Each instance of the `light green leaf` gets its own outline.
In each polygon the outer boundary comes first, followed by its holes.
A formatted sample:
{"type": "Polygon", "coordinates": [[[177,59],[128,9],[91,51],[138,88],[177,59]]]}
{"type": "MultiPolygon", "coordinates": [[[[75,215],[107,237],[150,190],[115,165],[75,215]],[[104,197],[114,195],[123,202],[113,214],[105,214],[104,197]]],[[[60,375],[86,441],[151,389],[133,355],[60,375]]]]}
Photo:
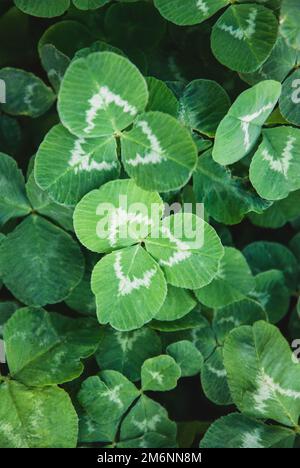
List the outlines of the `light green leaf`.
{"type": "Polygon", "coordinates": [[[156,316],[164,301],[167,293],[167,287],[164,276],[159,266],[145,250],[140,245],[119,250],[107,255],[98,262],[93,271],[92,278],[92,290],[96,297],[97,309],[97,314],[99,322],[103,324],[110,323],[112,327],[122,331],[128,331],[139,328],[156,316]]]}
{"type": "Polygon", "coordinates": [[[199,350],[188,340],[183,340],[169,345],[166,350],[169,355],[176,361],[181,370],[181,377],[185,377],[192,376],[197,374],[201,371],[203,364],[203,357],[199,350]]]}
{"type": "Polygon", "coordinates": [[[25,184],[23,175],[20,169],[19,170],[15,160],[4,153],[0,153],[0,226],[4,225],[9,219],[24,216],[31,212],[31,208],[25,192],[25,184]]]}
{"type": "Polygon", "coordinates": [[[210,284],[202,288],[195,291],[196,297],[200,302],[209,307],[216,308],[225,306],[242,299],[254,288],[255,282],[249,267],[244,257],[240,252],[240,251],[231,247],[225,247],[225,253],[220,263],[219,270],[217,274],[210,284]]]}
{"type": "Polygon", "coordinates": [[[82,278],[84,270],[84,261],[78,244],[64,231],[41,217],[34,215],[28,217],[12,231],[0,245],[0,269],[3,281],[6,286],[13,294],[18,299],[25,304],[39,306],[60,302],[68,296],[82,278]]]}
{"type": "Polygon", "coordinates": [[[154,4],[159,10],[162,16],[168,20],[178,25],[192,25],[200,23],[204,21],[213,15],[219,10],[224,7],[229,3],[229,0],[186,0],[184,3],[180,0],[154,0],[154,4]]]}
{"type": "Polygon", "coordinates": [[[199,157],[196,171],[193,177],[193,186],[197,201],[204,203],[205,208],[216,221],[227,224],[237,224],[243,219],[244,215],[250,212],[261,213],[271,205],[271,203],[260,198],[251,187],[248,181],[243,178],[232,174],[229,168],[222,166],[213,160],[211,156],[211,150],[209,150],[199,157]]]}
{"type": "Polygon", "coordinates": [[[6,103],[1,105],[2,109],[9,114],[21,116],[28,116],[34,118],[41,116],[51,107],[55,99],[55,96],[52,90],[41,80],[33,74],[23,70],[15,68],[2,68],[0,71],[0,77],[6,84],[6,103]]]}
{"type": "Polygon", "coordinates": [[[271,80],[267,80],[259,83],[241,94],[232,105],[228,113],[221,122],[217,130],[215,142],[212,155],[215,161],[223,165],[232,164],[245,156],[252,150],[259,138],[262,126],[274,108],[281,92],[281,87],[280,83],[271,80]]]}
{"type": "Polygon", "coordinates": [[[245,326],[233,330],[226,340],[224,348],[224,361],[228,376],[228,382],[233,399],[238,408],[247,415],[264,419],[272,419],[286,426],[297,426],[300,413],[300,367],[292,360],[292,352],[289,345],[276,327],[265,322],[261,321],[255,323],[253,327],[245,326]]]}
{"type": "Polygon", "coordinates": [[[299,27],[300,17],[299,4],[297,0],[282,0],[281,8],[280,13],[280,31],[282,35],[285,39],[288,45],[300,51],[300,38],[299,27]]]}
{"type": "Polygon", "coordinates": [[[140,393],[135,386],[121,374],[115,371],[102,371],[98,376],[89,377],[82,383],[78,398],[79,402],[91,420],[97,424],[98,441],[110,441],[114,440],[118,427],[121,418],[131,405],[140,393]]]}
{"type": "Polygon", "coordinates": [[[270,200],[277,200],[286,198],[290,192],[300,189],[300,181],[298,175],[300,171],[300,130],[292,127],[285,126],[263,130],[263,140],[252,160],[249,173],[251,182],[261,197],[270,200]]]}
{"type": "Polygon", "coordinates": [[[180,319],[186,315],[196,306],[197,302],[190,292],[184,289],[168,285],[168,290],[166,299],[163,305],[156,316],[155,315],[155,320],[166,321],[172,321],[180,319]]]}
{"type": "Polygon", "coordinates": [[[143,391],[151,390],[152,391],[167,391],[172,389],[177,386],[177,382],[181,375],[181,369],[174,359],[170,356],[166,355],[161,355],[146,360],[143,364],[141,369],[141,373],[142,387],[143,391]]]}
{"type": "Polygon", "coordinates": [[[27,388],[20,383],[11,380],[7,380],[0,384],[0,398],[1,402],[0,411],[0,446],[3,448],[75,448],[77,443],[77,437],[78,427],[77,416],[70,399],[68,395],[64,390],[54,386],[38,389],[27,388]]]}
{"type": "Polygon", "coordinates": [[[153,434],[165,436],[166,439],[164,443],[167,448],[171,442],[175,445],[176,435],[176,424],[168,418],[167,411],[158,403],[152,400],[145,395],[142,395],[135,406],[131,409],[122,422],[120,436],[121,441],[126,440],[135,439],[151,433],[153,434]]]}
{"type": "Polygon", "coordinates": [[[218,125],[229,109],[230,105],[230,100],[228,95],[224,89],[215,81],[203,79],[191,81],[184,90],[179,102],[180,106],[180,110],[179,117],[182,122],[192,129],[197,131],[210,137],[214,136],[218,125]]]}
{"type": "Polygon", "coordinates": [[[163,203],[158,193],[154,192],[149,193],[140,188],[130,179],[118,180],[107,183],[98,190],[94,190],[86,195],[77,205],[74,214],[74,226],[76,234],[82,244],[89,249],[96,252],[108,252],[115,249],[128,246],[143,240],[148,234],[151,227],[155,227],[156,217],[161,218],[163,211],[163,203]]]}
{"type": "Polygon", "coordinates": [[[279,103],[281,113],[286,120],[291,123],[298,126],[300,125],[300,70],[296,69],[283,83],[282,92],[279,103]]]}
{"type": "Polygon", "coordinates": [[[58,102],[58,110],[62,123],[70,132],[79,137],[109,137],[119,132],[132,123],[139,112],[144,110],[148,99],[148,94],[146,82],[138,70],[128,59],[111,52],[96,52],[74,61],[67,70],[61,85],[58,102]],[[84,87],[79,83],[85,83],[84,87]]]}
{"type": "Polygon", "coordinates": [[[77,138],[70,133],[60,124],[51,128],[39,148],[37,154],[35,161],[35,179],[40,188],[46,191],[52,199],[59,203],[67,205],[74,205],[87,193],[91,190],[99,187],[106,182],[110,180],[118,177],[120,170],[116,152],[116,143],[114,137],[105,137],[94,139],[77,138]]]}
{"type": "Polygon", "coordinates": [[[232,413],[217,420],[212,424],[201,441],[199,446],[203,448],[271,448],[276,446],[283,448],[292,448],[295,437],[295,433],[288,429],[277,426],[268,425],[238,413],[232,413]]]}
{"type": "Polygon", "coordinates": [[[59,16],[63,14],[70,6],[70,0],[14,0],[15,5],[23,12],[34,16],[47,18],[59,16]]]}
{"type": "Polygon", "coordinates": [[[145,242],[148,251],[158,262],[165,274],[168,283],[174,286],[192,289],[200,288],[210,283],[217,274],[220,260],[224,253],[221,243],[214,229],[203,220],[191,213],[178,213],[172,216],[164,218],[160,226],[160,236],[155,238],[150,236],[145,242]]]}
{"type": "Polygon", "coordinates": [[[100,368],[104,370],[109,369],[117,371],[121,373],[132,381],[140,380],[141,367],[145,360],[161,353],[161,341],[156,332],[146,327],[129,332],[122,332],[106,327],[101,330],[101,340],[96,355],[97,362],[100,368]]]}
{"type": "Polygon", "coordinates": [[[54,313],[48,313],[42,309],[23,308],[15,312],[5,325],[4,330],[4,339],[6,347],[7,360],[11,375],[17,380],[28,386],[45,386],[63,383],[74,379],[82,373],[83,366],[79,358],[87,358],[96,351],[100,338],[100,332],[95,322],[84,319],[73,320],[54,313]]]}
{"type": "Polygon", "coordinates": [[[217,59],[224,65],[233,70],[246,73],[253,72],[257,70],[269,56],[275,44],[277,38],[278,24],[275,16],[272,11],[260,5],[254,4],[252,5],[233,5],[228,8],[218,20],[214,26],[212,31],[211,42],[212,50],[217,59]]]}
{"type": "Polygon", "coordinates": [[[149,112],[140,116],[136,121],[132,130],[123,134],[121,142],[122,160],[126,171],[130,177],[134,178],[137,184],[146,190],[155,190],[162,192],[178,189],[187,183],[196,165],[197,159],[197,152],[196,147],[188,130],[181,125],[176,119],[169,115],[158,112],[149,112]],[[164,177],[167,172],[169,177],[164,177]]]}

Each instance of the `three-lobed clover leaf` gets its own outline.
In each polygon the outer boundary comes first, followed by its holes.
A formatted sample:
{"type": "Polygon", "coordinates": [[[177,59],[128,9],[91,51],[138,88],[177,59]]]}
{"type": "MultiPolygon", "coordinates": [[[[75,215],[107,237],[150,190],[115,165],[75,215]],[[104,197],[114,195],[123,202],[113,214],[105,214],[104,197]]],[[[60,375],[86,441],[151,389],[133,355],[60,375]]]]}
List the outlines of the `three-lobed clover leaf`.
{"type": "Polygon", "coordinates": [[[143,391],[167,391],[172,389],[176,387],[177,381],[181,375],[181,370],[177,363],[171,356],[167,355],[162,355],[145,360],[141,369],[141,379],[142,387],[143,391]]]}
{"type": "Polygon", "coordinates": [[[4,337],[6,348],[7,360],[11,377],[28,386],[37,386],[41,387],[50,385],[59,384],[72,380],[82,374],[83,366],[79,358],[87,358],[96,351],[100,338],[100,331],[94,320],[81,319],[73,320],[52,312],[48,314],[44,309],[23,308],[16,311],[6,323],[4,329],[4,337]]]}
{"type": "Polygon", "coordinates": [[[223,247],[214,229],[196,215],[189,213],[178,213],[160,221],[163,211],[163,205],[158,193],[143,191],[131,180],[125,179],[109,182],[100,188],[89,193],[82,199],[75,209],[74,220],[75,231],[80,241],[89,249],[104,253],[111,252],[99,261],[93,270],[91,283],[93,292],[96,296],[98,320],[104,324],[109,323],[118,330],[127,331],[140,327],[155,317],[162,307],[167,295],[167,282],[177,287],[193,289],[209,284],[217,273],[220,259],[223,255],[223,247]],[[123,201],[126,196],[126,205],[123,201]],[[146,249],[142,247],[144,242],[146,249]]]}

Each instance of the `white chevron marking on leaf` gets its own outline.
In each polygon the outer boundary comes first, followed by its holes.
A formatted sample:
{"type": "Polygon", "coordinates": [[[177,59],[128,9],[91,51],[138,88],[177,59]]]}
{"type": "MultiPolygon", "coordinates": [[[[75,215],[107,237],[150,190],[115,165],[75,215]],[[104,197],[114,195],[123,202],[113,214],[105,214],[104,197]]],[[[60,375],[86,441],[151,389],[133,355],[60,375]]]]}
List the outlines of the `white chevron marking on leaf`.
{"type": "Polygon", "coordinates": [[[254,432],[247,432],[242,435],[242,443],[241,448],[265,448],[261,444],[261,432],[258,428],[252,431],[254,432]]]}
{"type": "Polygon", "coordinates": [[[204,0],[197,0],[196,5],[197,7],[204,15],[208,15],[209,14],[209,10],[208,5],[204,0]]]}
{"type": "Polygon", "coordinates": [[[141,121],[137,123],[137,127],[140,127],[142,131],[146,136],[150,144],[150,150],[143,155],[137,154],[135,158],[127,160],[127,164],[133,166],[153,164],[159,164],[167,159],[164,155],[164,151],[162,148],[158,139],[152,131],[150,127],[146,121],[141,121]]]}
{"type": "Polygon", "coordinates": [[[150,431],[155,431],[157,427],[157,425],[160,421],[161,420],[161,416],[158,414],[156,414],[150,419],[149,420],[145,419],[141,421],[137,421],[136,419],[132,419],[132,424],[135,426],[144,433],[150,431]]]}
{"type": "Polygon", "coordinates": [[[263,368],[257,379],[257,391],[253,398],[255,403],[255,409],[263,414],[266,408],[266,402],[271,399],[275,399],[276,394],[294,399],[300,399],[300,392],[289,389],[282,388],[280,384],[276,383],[272,378],[265,373],[263,368]]]}
{"type": "Polygon", "coordinates": [[[124,296],[132,293],[132,291],[137,290],[143,287],[150,288],[152,277],[157,273],[157,269],[155,267],[149,270],[144,273],[142,278],[137,278],[135,277],[131,280],[128,276],[124,275],[122,268],[121,262],[122,256],[122,252],[117,252],[115,261],[114,268],[116,276],[119,281],[119,287],[118,289],[119,295],[124,296]]]}
{"type": "Polygon", "coordinates": [[[274,107],[274,103],[271,102],[252,114],[244,115],[246,116],[241,117],[241,127],[244,134],[244,145],[247,151],[248,150],[249,150],[251,145],[250,142],[249,127],[251,122],[257,118],[262,114],[268,110],[270,110],[274,107]]]}
{"type": "Polygon", "coordinates": [[[107,396],[109,400],[110,401],[116,404],[118,407],[123,408],[124,405],[123,404],[120,398],[120,390],[122,387],[122,385],[120,384],[111,389],[109,389],[105,392],[102,393],[102,396],[107,396]]]}
{"type": "Polygon", "coordinates": [[[227,32],[236,39],[241,40],[249,39],[250,38],[255,34],[256,26],[255,19],[256,21],[257,13],[257,9],[253,8],[252,8],[246,21],[248,25],[246,29],[239,28],[235,28],[231,25],[227,25],[224,23],[218,25],[219,28],[224,31],[227,32]]]}
{"type": "Polygon", "coordinates": [[[117,235],[121,227],[129,223],[138,223],[142,225],[150,226],[152,224],[152,220],[146,216],[145,216],[140,213],[131,213],[127,211],[120,207],[111,213],[109,224],[109,230],[108,239],[111,247],[115,247],[117,240],[117,235]]]}
{"type": "Polygon", "coordinates": [[[86,143],[85,139],[80,138],[75,141],[74,147],[71,153],[71,157],[69,161],[69,165],[73,167],[76,175],[80,172],[85,171],[89,172],[93,170],[102,171],[109,171],[117,167],[117,162],[105,162],[107,161],[98,162],[91,158],[91,154],[86,154],[82,146],[82,145],[86,143]]]}
{"type": "Polygon", "coordinates": [[[154,371],[148,370],[148,372],[151,376],[153,379],[153,380],[157,381],[161,386],[163,382],[163,378],[162,374],[157,371],[154,371]]]}
{"type": "Polygon", "coordinates": [[[223,378],[227,376],[227,374],[226,369],[218,369],[211,365],[210,363],[206,362],[206,365],[209,371],[215,375],[220,378],[223,378]]]}
{"type": "Polygon", "coordinates": [[[290,165],[291,160],[292,161],[293,157],[292,152],[294,147],[294,143],[296,140],[296,138],[289,136],[283,151],[280,159],[276,159],[269,153],[267,149],[262,150],[263,159],[268,162],[271,169],[276,172],[282,173],[286,179],[288,176],[288,172],[290,165]]]}
{"type": "Polygon", "coordinates": [[[175,244],[178,251],[174,252],[169,258],[168,260],[162,260],[162,259],[159,261],[160,265],[165,266],[171,267],[180,263],[188,258],[192,255],[188,244],[175,237],[168,228],[164,227],[162,227],[162,233],[169,238],[169,240],[175,244]]]}
{"type": "Polygon", "coordinates": [[[89,101],[90,106],[86,113],[86,121],[87,125],[83,132],[90,133],[94,129],[95,125],[94,121],[96,117],[99,110],[106,110],[110,104],[114,104],[118,107],[122,109],[124,113],[128,113],[134,117],[138,112],[135,106],[132,105],[127,101],[117,94],[113,93],[107,86],[101,86],[96,94],[93,95],[89,101]]]}

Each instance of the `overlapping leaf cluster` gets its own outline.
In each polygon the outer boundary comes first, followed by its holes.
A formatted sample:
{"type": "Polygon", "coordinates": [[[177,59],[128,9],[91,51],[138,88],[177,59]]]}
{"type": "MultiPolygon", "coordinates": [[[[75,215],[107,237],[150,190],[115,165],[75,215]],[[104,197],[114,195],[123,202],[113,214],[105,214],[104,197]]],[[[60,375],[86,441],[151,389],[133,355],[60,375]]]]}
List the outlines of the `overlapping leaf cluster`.
{"type": "Polygon", "coordinates": [[[300,443],[300,364],[295,343],[300,336],[300,74],[300,10],[297,0],[13,0],[0,5],[0,51],[0,230],[0,340],[5,344],[6,363],[0,373],[0,447],[188,447],[192,446],[250,448],[293,447],[300,443]],[[164,203],[189,203],[191,212],[166,214],[164,203]],[[195,237],[191,239],[182,227],[189,226],[195,237]],[[98,209],[109,202],[113,207],[106,211],[98,209]],[[159,217],[148,213],[155,204],[159,217]],[[147,214],[140,212],[140,204],[149,209],[147,214]],[[199,214],[198,203],[204,204],[204,213],[199,214]],[[127,207],[119,202],[126,195],[127,207]]]}

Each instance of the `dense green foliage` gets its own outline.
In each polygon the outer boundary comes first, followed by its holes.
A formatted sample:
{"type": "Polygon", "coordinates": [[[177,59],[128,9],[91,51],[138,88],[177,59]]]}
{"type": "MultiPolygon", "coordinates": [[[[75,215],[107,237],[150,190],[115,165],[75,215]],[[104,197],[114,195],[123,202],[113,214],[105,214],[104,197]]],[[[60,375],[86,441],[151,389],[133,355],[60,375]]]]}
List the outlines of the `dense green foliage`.
{"type": "Polygon", "coordinates": [[[0,7],[0,364],[0,448],[79,447],[177,447],[290,448],[299,446],[300,426],[300,7],[297,0],[2,0],[0,7]],[[166,213],[166,204],[189,205],[190,211],[166,213]]]}

